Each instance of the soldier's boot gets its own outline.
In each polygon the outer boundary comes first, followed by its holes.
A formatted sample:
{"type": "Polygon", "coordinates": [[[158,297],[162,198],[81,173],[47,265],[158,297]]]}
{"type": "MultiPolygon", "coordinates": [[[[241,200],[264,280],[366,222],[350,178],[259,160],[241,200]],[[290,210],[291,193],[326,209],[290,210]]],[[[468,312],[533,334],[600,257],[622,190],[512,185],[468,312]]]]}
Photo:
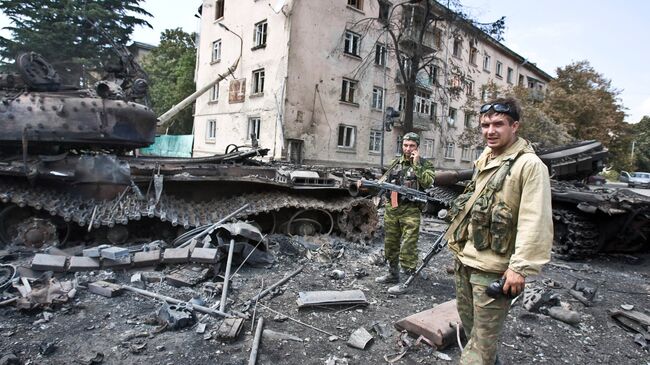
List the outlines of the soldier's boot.
{"type": "Polygon", "coordinates": [[[400,274],[399,273],[399,267],[396,265],[390,265],[389,268],[388,273],[379,277],[375,278],[375,282],[380,283],[398,283],[399,281],[400,274]]]}
{"type": "MultiPolygon", "coordinates": [[[[405,282],[401,282],[396,285],[393,286],[388,289],[388,294],[397,295],[405,294],[409,292],[410,291],[409,286],[406,285],[405,282]]],[[[405,269],[404,271],[406,278],[407,279],[415,273],[415,270],[411,269],[405,269]]],[[[411,283],[413,282],[412,280],[411,283]]]]}

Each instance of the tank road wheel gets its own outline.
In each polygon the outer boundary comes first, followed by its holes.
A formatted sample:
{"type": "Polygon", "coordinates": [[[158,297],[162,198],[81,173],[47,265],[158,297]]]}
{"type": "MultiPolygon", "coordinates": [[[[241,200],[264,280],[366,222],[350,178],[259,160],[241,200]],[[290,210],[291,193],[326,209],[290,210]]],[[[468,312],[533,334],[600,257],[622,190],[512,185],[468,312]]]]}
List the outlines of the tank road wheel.
{"type": "Polygon", "coordinates": [[[331,214],[325,210],[315,209],[314,210],[302,209],[293,214],[289,220],[284,224],[282,226],[282,231],[289,235],[295,235],[308,236],[318,234],[330,234],[334,228],[335,223],[331,214]]]}
{"type": "Polygon", "coordinates": [[[377,228],[379,220],[376,207],[370,200],[364,199],[359,199],[354,202],[348,207],[338,214],[337,222],[338,228],[345,237],[352,241],[369,240],[372,236],[377,228]]]}
{"type": "Polygon", "coordinates": [[[49,215],[38,212],[34,212],[28,208],[21,208],[15,205],[11,205],[4,208],[0,213],[0,240],[6,244],[22,244],[28,247],[38,248],[51,245],[61,245],[66,242],[70,234],[70,228],[69,224],[49,215]]]}

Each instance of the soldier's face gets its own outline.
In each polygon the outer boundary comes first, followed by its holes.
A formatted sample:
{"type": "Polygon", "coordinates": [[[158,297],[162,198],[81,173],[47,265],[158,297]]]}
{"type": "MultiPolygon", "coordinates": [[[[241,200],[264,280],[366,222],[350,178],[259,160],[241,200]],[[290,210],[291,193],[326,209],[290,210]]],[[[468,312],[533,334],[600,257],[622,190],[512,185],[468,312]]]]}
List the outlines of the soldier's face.
{"type": "Polygon", "coordinates": [[[505,114],[498,113],[494,114],[481,116],[480,123],[482,134],[487,144],[492,150],[492,154],[496,156],[505,151],[509,146],[515,142],[516,138],[516,132],[519,125],[518,121],[511,122],[511,118],[505,114]]]}
{"type": "Polygon", "coordinates": [[[411,157],[412,153],[419,148],[415,141],[408,140],[404,140],[402,144],[402,148],[404,156],[407,157],[411,157]]]}

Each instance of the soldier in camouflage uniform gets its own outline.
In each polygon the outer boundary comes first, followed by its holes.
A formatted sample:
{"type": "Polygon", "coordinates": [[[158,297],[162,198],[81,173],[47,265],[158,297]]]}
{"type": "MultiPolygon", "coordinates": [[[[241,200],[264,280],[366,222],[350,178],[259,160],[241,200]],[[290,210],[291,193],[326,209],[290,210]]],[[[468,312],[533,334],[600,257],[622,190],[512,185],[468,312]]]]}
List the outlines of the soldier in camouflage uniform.
{"type": "Polygon", "coordinates": [[[521,110],[515,99],[507,98],[496,100],[481,107],[480,124],[487,146],[476,162],[474,176],[465,193],[456,199],[450,211],[452,221],[445,237],[455,257],[455,280],[458,310],[468,342],[461,355],[460,364],[476,364],[491,365],[497,363],[496,356],[500,333],[510,307],[511,298],[524,291],[525,277],[539,273],[542,265],[549,261],[553,237],[550,183],[547,168],[535,154],[529,142],[516,136],[520,118],[521,110]],[[486,294],[486,289],[492,282],[504,278],[503,294],[494,299],[486,294]]]}
{"type": "MultiPolygon", "coordinates": [[[[384,242],[385,257],[389,264],[389,270],[387,274],[376,278],[375,281],[381,283],[399,283],[399,265],[408,276],[415,271],[418,261],[417,243],[419,234],[421,211],[420,204],[408,200],[394,192],[388,191],[387,196],[387,201],[385,205],[384,224],[385,237],[384,242]]],[[[403,135],[402,150],[403,154],[392,162],[389,168],[379,181],[386,181],[393,184],[400,185],[415,189],[423,189],[432,185],[434,178],[434,172],[432,164],[428,161],[420,157],[419,148],[420,139],[418,134],[411,132],[403,135]]],[[[394,286],[388,291],[394,294],[400,294],[406,291],[406,287],[394,286]]]]}

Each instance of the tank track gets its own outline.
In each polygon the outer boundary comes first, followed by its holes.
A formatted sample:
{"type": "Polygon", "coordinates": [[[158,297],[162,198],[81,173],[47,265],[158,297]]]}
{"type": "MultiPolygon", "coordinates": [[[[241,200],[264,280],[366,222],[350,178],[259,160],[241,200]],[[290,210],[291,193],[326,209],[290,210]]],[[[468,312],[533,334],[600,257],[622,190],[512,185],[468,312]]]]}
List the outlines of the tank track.
{"type": "Polygon", "coordinates": [[[577,212],[564,209],[553,209],[554,231],[554,236],[553,251],[558,258],[569,260],[580,259],[595,255],[601,250],[601,243],[598,225],[587,217],[577,212]]]}
{"type": "Polygon", "coordinates": [[[233,218],[245,219],[259,214],[276,212],[287,208],[295,210],[317,210],[331,213],[336,228],[347,238],[353,241],[368,240],[377,228],[378,220],[376,208],[370,200],[362,198],[340,197],[325,200],[307,196],[302,196],[284,192],[268,192],[219,197],[206,201],[194,202],[163,194],[157,204],[144,199],[131,188],[125,193],[111,200],[98,201],[91,199],[84,199],[71,193],[40,187],[33,187],[26,184],[13,184],[0,181],[0,202],[15,204],[20,207],[28,207],[60,217],[67,222],[74,222],[82,226],[92,225],[95,229],[103,226],[112,227],[116,225],[125,225],[131,221],[137,221],[144,217],[157,218],[174,226],[181,226],[187,229],[217,222],[248,202],[249,207],[233,218]]]}

